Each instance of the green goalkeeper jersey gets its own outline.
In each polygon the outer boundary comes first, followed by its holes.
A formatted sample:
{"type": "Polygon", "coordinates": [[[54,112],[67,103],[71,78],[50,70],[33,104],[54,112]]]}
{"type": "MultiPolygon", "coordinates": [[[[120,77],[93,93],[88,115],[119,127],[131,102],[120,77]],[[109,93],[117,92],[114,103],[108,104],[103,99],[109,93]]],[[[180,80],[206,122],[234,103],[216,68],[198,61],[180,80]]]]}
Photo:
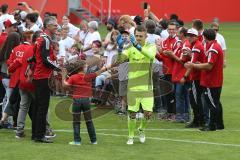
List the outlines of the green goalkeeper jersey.
{"type": "Polygon", "coordinates": [[[126,57],[129,61],[128,81],[128,91],[148,91],[152,90],[152,64],[156,54],[157,50],[155,45],[147,43],[145,43],[145,44],[142,48],[141,52],[134,47],[133,46],[123,51],[123,52],[122,56],[126,56],[126,57]]]}

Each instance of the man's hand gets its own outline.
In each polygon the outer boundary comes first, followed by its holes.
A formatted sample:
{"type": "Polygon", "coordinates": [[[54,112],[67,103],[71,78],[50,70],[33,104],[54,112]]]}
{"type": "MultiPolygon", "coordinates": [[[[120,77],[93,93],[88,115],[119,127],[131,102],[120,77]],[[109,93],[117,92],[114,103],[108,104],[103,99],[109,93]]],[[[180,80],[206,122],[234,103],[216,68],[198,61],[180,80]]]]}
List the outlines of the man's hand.
{"type": "Polygon", "coordinates": [[[194,63],[190,62],[188,62],[184,64],[184,67],[188,69],[193,69],[194,67],[194,63]]]}
{"type": "Polygon", "coordinates": [[[183,55],[186,56],[191,56],[191,50],[185,49],[183,51],[183,55]]]}
{"type": "Polygon", "coordinates": [[[182,79],[181,77],[180,83],[183,84],[186,82],[186,78],[184,76],[182,79]]]}
{"type": "Polygon", "coordinates": [[[162,54],[168,55],[172,55],[174,53],[170,50],[166,50],[162,52],[164,53],[162,54]]]}
{"type": "Polygon", "coordinates": [[[137,43],[136,39],[134,35],[130,34],[130,41],[134,46],[138,44],[137,43]]]}

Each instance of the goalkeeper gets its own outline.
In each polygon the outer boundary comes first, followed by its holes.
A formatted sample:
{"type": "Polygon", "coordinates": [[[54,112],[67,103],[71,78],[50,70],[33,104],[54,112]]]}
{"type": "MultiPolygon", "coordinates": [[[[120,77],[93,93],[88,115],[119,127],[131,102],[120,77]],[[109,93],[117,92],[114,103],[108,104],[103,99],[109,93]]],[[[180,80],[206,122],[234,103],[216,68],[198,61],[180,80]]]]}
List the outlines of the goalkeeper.
{"type": "MultiPolygon", "coordinates": [[[[129,60],[128,85],[127,100],[128,98],[128,109],[129,113],[128,120],[128,125],[129,137],[127,143],[128,145],[132,145],[134,142],[134,135],[136,127],[136,114],[139,110],[141,105],[144,112],[144,118],[141,119],[140,127],[138,129],[141,144],[145,142],[145,136],[144,131],[146,127],[147,121],[149,120],[152,113],[154,97],[153,98],[152,77],[152,64],[155,57],[156,51],[156,46],[145,42],[147,35],[146,29],[142,26],[138,26],[134,31],[135,37],[132,35],[130,35],[130,39],[132,46],[128,48],[123,51],[122,50],[124,42],[124,38],[123,40],[120,35],[117,40],[119,53],[122,51],[122,54],[119,54],[118,61],[120,64],[127,59],[129,60]]],[[[130,34],[129,32],[125,31],[126,32],[130,34]]]]}

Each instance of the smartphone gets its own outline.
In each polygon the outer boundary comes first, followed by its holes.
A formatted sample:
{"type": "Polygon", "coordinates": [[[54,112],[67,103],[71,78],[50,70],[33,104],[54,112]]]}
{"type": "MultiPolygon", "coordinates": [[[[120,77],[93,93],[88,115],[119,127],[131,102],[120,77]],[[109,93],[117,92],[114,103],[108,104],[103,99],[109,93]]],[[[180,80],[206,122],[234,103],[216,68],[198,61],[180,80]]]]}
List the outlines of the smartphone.
{"type": "Polygon", "coordinates": [[[19,6],[23,6],[23,3],[19,2],[17,5],[19,6]]]}
{"type": "Polygon", "coordinates": [[[144,9],[148,9],[148,3],[146,2],[144,2],[144,6],[143,4],[144,9]]]}

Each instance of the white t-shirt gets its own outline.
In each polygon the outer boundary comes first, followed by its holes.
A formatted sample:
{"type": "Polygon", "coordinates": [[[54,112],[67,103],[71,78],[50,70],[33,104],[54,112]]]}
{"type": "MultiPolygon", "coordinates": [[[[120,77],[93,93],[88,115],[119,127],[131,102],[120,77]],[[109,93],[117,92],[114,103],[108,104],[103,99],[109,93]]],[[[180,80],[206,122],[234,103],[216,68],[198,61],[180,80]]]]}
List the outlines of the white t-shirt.
{"type": "Polygon", "coordinates": [[[169,34],[167,30],[162,30],[161,34],[160,35],[163,40],[166,40],[169,36],[169,34]]]}
{"type": "Polygon", "coordinates": [[[224,37],[219,33],[216,34],[216,39],[217,41],[220,45],[223,51],[225,51],[227,49],[224,37]]]}
{"type": "Polygon", "coordinates": [[[159,35],[153,34],[149,34],[148,32],[147,36],[146,41],[147,42],[151,44],[156,44],[157,39],[158,40],[162,40],[162,39],[159,35]]]}
{"type": "Polygon", "coordinates": [[[58,53],[57,58],[65,57],[67,55],[65,54],[69,54],[71,53],[67,53],[66,49],[69,49],[70,48],[74,45],[75,41],[73,38],[69,37],[66,38],[59,41],[59,55],[58,53]]]}
{"type": "Polygon", "coordinates": [[[39,25],[35,24],[28,30],[30,30],[34,32],[41,30],[38,26],[39,25]]]}
{"type": "Polygon", "coordinates": [[[3,32],[1,31],[6,29],[5,28],[3,22],[9,19],[11,21],[15,21],[14,18],[14,16],[9,14],[4,14],[0,16],[0,32],[3,32]]]}
{"type": "Polygon", "coordinates": [[[41,17],[39,15],[38,18],[36,22],[37,26],[41,29],[43,28],[43,22],[41,17]]]}
{"type": "Polygon", "coordinates": [[[115,55],[117,55],[118,52],[117,49],[113,49],[114,45],[112,44],[108,44],[106,50],[104,52],[104,56],[107,57],[106,63],[105,66],[109,66],[113,63],[113,59],[115,55]]]}
{"type": "Polygon", "coordinates": [[[68,36],[72,38],[76,35],[77,35],[77,34],[80,29],[79,28],[70,23],[68,23],[69,31],[68,36]]]}
{"type": "MultiPolygon", "coordinates": [[[[147,34],[146,42],[151,44],[155,44],[156,46],[156,41],[159,40],[164,41],[162,39],[159,35],[153,34],[147,34]]],[[[162,66],[162,62],[159,62],[155,57],[153,65],[153,71],[155,72],[159,72],[160,71],[162,67],[160,66],[162,66]]]]}
{"type": "MultiPolygon", "coordinates": [[[[96,31],[92,33],[88,32],[88,33],[85,39],[83,47],[85,48],[89,47],[92,43],[93,41],[97,40],[101,41],[101,37],[98,31],[96,31]]],[[[93,54],[92,50],[89,50],[85,52],[86,56],[92,56],[93,54]]]]}

